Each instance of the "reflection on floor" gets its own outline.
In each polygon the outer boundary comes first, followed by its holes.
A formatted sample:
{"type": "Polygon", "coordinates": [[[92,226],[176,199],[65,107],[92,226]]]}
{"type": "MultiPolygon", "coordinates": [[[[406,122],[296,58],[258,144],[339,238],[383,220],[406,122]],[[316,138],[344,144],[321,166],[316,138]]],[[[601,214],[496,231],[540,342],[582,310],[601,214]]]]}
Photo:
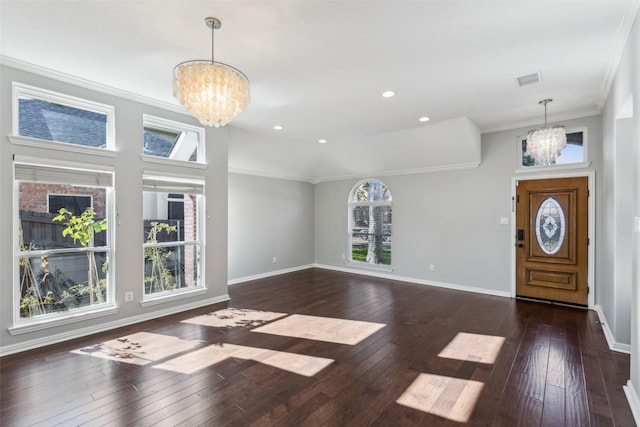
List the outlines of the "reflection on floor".
{"type": "Polygon", "coordinates": [[[139,365],[143,365],[166,358],[178,353],[193,349],[201,345],[202,341],[190,341],[171,336],[145,332],[141,332],[71,351],[73,353],[139,365]]]}
{"type": "Polygon", "coordinates": [[[476,381],[430,374],[422,373],[416,379],[395,402],[409,407],[458,422],[467,422],[473,412],[475,405],[483,387],[483,383],[476,381]]]}
{"type": "Polygon", "coordinates": [[[352,320],[323,317],[294,314],[285,318],[254,329],[251,331],[291,337],[308,339],[341,344],[356,345],[379,330],[386,326],[385,324],[352,320]]]}
{"type": "Polygon", "coordinates": [[[470,361],[481,363],[494,364],[505,340],[505,337],[475,334],[460,332],[454,338],[438,355],[439,357],[470,361]]]}
{"type": "MultiPolygon", "coordinates": [[[[204,369],[231,359],[250,360],[303,376],[312,377],[333,363],[333,359],[221,342],[211,345],[199,340],[186,340],[158,333],[140,332],[72,351],[74,353],[139,365],[152,363],[154,368],[190,375],[204,369]]],[[[185,323],[215,328],[239,327],[262,333],[341,344],[356,345],[386,326],[385,324],[334,318],[241,309],[229,308],[182,320],[185,323]]],[[[472,414],[483,387],[483,382],[420,372],[415,380],[395,401],[399,404],[458,422],[466,422],[472,414]]],[[[439,352],[438,357],[478,363],[494,364],[504,342],[504,337],[460,332],[439,352]]]]}
{"type": "Polygon", "coordinates": [[[189,374],[232,358],[251,360],[300,375],[310,377],[318,373],[331,364],[334,360],[325,358],[244,346],[231,344],[220,344],[205,347],[174,358],[164,363],[154,366],[155,368],[168,370],[180,373],[189,374]]]}
{"type": "Polygon", "coordinates": [[[182,323],[188,323],[214,327],[253,327],[261,325],[278,318],[286,316],[286,313],[280,313],[254,310],[234,308],[229,308],[220,310],[191,318],[182,321],[182,323]]]}

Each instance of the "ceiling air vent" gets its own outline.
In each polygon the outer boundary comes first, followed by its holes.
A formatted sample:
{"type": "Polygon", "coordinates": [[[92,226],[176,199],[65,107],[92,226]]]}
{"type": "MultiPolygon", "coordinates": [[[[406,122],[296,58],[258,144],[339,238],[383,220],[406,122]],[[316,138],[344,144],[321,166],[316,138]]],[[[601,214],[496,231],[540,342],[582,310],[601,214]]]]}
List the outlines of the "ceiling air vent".
{"type": "Polygon", "coordinates": [[[521,76],[516,78],[518,86],[521,87],[528,85],[539,83],[541,80],[541,76],[539,72],[537,73],[521,76]]]}

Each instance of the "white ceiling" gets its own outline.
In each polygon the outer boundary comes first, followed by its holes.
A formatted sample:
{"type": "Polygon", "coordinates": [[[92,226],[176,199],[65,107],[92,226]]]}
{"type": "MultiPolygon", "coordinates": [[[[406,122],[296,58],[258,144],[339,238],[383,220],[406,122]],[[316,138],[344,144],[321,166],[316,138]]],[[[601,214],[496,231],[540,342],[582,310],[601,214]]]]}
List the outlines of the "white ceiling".
{"type": "MultiPolygon", "coordinates": [[[[0,51],[1,55],[177,106],[172,94],[171,72],[176,64],[191,59],[211,59],[211,36],[203,18],[216,15],[222,22],[222,28],[215,33],[215,59],[241,69],[251,80],[252,102],[232,123],[232,135],[239,136],[229,147],[231,168],[313,180],[331,176],[385,171],[384,162],[369,170],[353,168],[345,160],[343,146],[352,154],[365,149],[367,138],[382,135],[400,135],[412,129],[467,117],[483,132],[541,124],[544,111],[537,101],[547,97],[555,100],[549,106],[550,121],[600,113],[631,24],[638,9],[638,1],[355,1],[302,0],[276,1],[122,1],[14,1],[2,0],[0,7],[0,51]],[[538,72],[542,75],[542,83],[518,88],[515,77],[538,72]],[[384,99],[380,94],[389,88],[397,92],[394,98],[384,99]],[[418,122],[419,116],[432,117],[426,125],[418,122]],[[317,144],[319,138],[328,139],[328,144],[317,144]],[[276,132],[272,126],[281,125],[284,129],[276,132]]],[[[389,166],[394,170],[416,169],[416,160],[404,155],[408,163],[389,166]]]]}

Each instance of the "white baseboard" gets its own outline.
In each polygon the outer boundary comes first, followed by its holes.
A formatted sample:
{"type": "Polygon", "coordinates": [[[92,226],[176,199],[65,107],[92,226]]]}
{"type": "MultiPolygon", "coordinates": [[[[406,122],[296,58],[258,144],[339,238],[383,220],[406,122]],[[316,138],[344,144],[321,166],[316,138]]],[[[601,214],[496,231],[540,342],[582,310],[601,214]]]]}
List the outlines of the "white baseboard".
{"type": "Polygon", "coordinates": [[[274,276],[293,272],[307,269],[312,268],[316,265],[313,264],[306,265],[290,268],[273,271],[259,274],[250,276],[247,276],[230,280],[228,280],[228,285],[233,285],[245,282],[274,276]]]}
{"type": "Polygon", "coordinates": [[[162,317],[205,306],[229,300],[228,294],[165,309],[126,318],[98,325],[52,335],[45,337],[31,340],[8,346],[4,346],[0,348],[0,357],[49,345],[106,331],[162,317]]]}
{"type": "Polygon", "coordinates": [[[636,390],[630,379],[625,386],[623,386],[624,391],[630,406],[633,415],[636,423],[636,425],[640,426],[640,400],[639,395],[636,390]]]}
{"type": "Polygon", "coordinates": [[[605,315],[600,305],[595,305],[594,309],[598,315],[605,337],[610,350],[627,354],[631,354],[631,346],[628,344],[620,343],[616,342],[605,315]]]}
{"type": "Polygon", "coordinates": [[[395,280],[411,283],[437,287],[454,290],[477,293],[487,295],[511,298],[510,292],[493,290],[483,288],[479,288],[442,282],[432,281],[408,277],[400,276],[372,270],[367,270],[318,264],[313,264],[314,267],[319,268],[344,272],[395,280]]]}

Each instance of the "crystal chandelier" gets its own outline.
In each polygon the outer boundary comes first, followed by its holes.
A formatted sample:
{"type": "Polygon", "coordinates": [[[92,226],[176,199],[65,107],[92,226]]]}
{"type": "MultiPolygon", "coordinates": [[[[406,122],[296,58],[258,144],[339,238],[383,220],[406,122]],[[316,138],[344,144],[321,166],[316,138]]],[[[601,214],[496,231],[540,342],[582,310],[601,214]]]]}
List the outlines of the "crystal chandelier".
{"type": "Polygon", "coordinates": [[[545,123],[544,127],[529,131],[526,143],[526,150],[535,161],[536,165],[548,165],[556,163],[556,159],[560,154],[562,150],[566,147],[566,135],[564,126],[559,126],[547,127],[547,104],[553,99],[545,99],[538,102],[545,105],[545,123]]]}
{"type": "Polygon", "coordinates": [[[221,27],[221,21],[213,17],[207,17],[204,22],[211,29],[212,37],[212,50],[211,61],[205,60],[195,60],[183,62],[175,67],[173,73],[173,83],[174,95],[185,108],[204,125],[219,127],[227,124],[246,108],[250,101],[250,91],[248,78],[240,71],[229,65],[214,61],[214,32],[221,27]]]}

